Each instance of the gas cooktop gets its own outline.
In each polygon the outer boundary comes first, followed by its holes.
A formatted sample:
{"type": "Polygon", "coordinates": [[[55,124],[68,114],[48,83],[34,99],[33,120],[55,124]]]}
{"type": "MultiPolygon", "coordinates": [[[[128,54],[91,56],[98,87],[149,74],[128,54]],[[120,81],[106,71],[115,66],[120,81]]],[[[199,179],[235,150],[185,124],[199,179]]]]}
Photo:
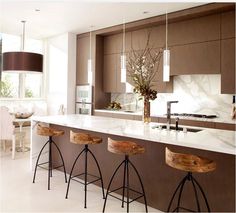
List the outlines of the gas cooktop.
{"type": "Polygon", "coordinates": [[[217,115],[211,115],[199,114],[185,113],[171,113],[171,115],[176,116],[182,116],[189,117],[204,118],[211,118],[209,119],[213,118],[211,119],[216,118],[217,118],[217,115]]]}

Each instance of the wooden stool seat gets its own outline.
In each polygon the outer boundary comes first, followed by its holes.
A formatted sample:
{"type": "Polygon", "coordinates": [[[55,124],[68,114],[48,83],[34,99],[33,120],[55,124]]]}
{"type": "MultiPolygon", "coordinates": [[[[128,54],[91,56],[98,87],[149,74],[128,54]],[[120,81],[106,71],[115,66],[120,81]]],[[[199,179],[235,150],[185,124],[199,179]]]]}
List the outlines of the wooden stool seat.
{"type": "Polygon", "coordinates": [[[83,133],[75,133],[77,132],[70,131],[70,142],[77,144],[98,144],[102,143],[102,138],[83,133]]]}
{"type": "Polygon", "coordinates": [[[77,157],[76,157],[71,170],[68,183],[66,193],[66,197],[64,198],[68,199],[68,195],[70,186],[70,181],[73,180],[78,182],[84,185],[84,208],[87,208],[87,186],[91,183],[98,182],[96,181],[101,181],[102,190],[103,198],[105,198],[102,175],[100,167],[98,162],[95,156],[91,150],[89,149],[89,145],[92,144],[98,144],[102,143],[102,138],[83,133],[78,133],[71,131],[70,132],[70,142],[75,144],[84,145],[84,149],[80,152],[79,152],[77,157]],[[73,174],[74,169],[79,159],[83,154],[84,156],[84,161],[85,165],[84,168],[84,172],[77,175],[73,174]],[[92,165],[88,162],[88,155],[90,155],[96,164],[99,174],[99,176],[91,174],[88,171],[88,166],[92,165]],[[73,178],[80,176],[84,176],[84,182],[81,182],[73,178]],[[88,177],[96,178],[96,179],[92,181],[88,181],[88,177]]]}
{"type": "Polygon", "coordinates": [[[49,136],[47,137],[54,136],[60,136],[64,134],[64,131],[62,130],[53,129],[53,128],[40,125],[41,124],[38,124],[37,129],[37,134],[43,136],[49,136]]]}
{"type": "Polygon", "coordinates": [[[139,145],[134,142],[126,141],[119,141],[113,140],[110,138],[108,138],[108,151],[113,152],[111,153],[117,154],[130,155],[143,154],[145,151],[144,147],[143,147],[139,145]]]}
{"type": "Polygon", "coordinates": [[[165,158],[166,156],[166,164],[176,169],[181,170],[188,172],[196,172],[201,173],[208,172],[212,171],[216,169],[216,163],[213,161],[209,159],[194,155],[189,154],[175,153],[171,151],[166,147],[165,158]]]}
{"type": "Polygon", "coordinates": [[[48,190],[50,190],[50,179],[52,176],[52,170],[58,168],[63,167],[65,179],[66,184],[67,183],[67,179],[65,165],[63,157],[59,147],[58,146],[54,141],[53,138],[53,136],[59,136],[64,135],[64,131],[62,130],[55,129],[50,127],[43,126],[39,124],[37,126],[37,134],[42,136],[46,136],[49,137],[47,141],[42,147],[38,155],[35,166],[33,179],[33,183],[35,183],[36,174],[37,170],[38,167],[45,168],[41,166],[48,163],[48,169],[47,167],[48,173],[48,190]],[[61,159],[62,164],[55,167],[53,165],[52,150],[52,146],[54,145],[56,151],[58,152],[61,159]],[[39,163],[40,158],[43,151],[47,145],[49,146],[48,153],[48,161],[43,163],[41,162],[39,163]]]}
{"type": "Polygon", "coordinates": [[[130,161],[130,156],[132,155],[143,154],[145,150],[144,147],[143,147],[139,145],[134,142],[126,141],[117,141],[110,138],[108,138],[108,151],[109,151],[115,154],[119,154],[124,155],[124,159],[116,168],[114,172],[111,177],[110,181],[107,188],[107,191],[103,207],[103,211],[102,212],[104,213],[105,211],[108,195],[112,196],[112,197],[122,201],[122,203],[121,207],[124,208],[124,203],[126,203],[127,213],[129,213],[129,205],[135,200],[141,199],[142,198],[144,199],[145,209],[146,213],[148,212],[146,196],[144,189],[144,185],[143,185],[141,177],[137,169],[134,164],[130,161]],[[123,182],[122,186],[112,190],[110,190],[112,183],[115,178],[115,177],[118,172],[122,167],[122,164],[124,167],[123,178],[123,182]],[[132,189],[132,184],[130,184],[130,183],[132,179],[130,179],[130,168],[135,173],[139,181],[142,191],[139,191],[132,189]],[[114,195],[111,193],[114,193],[119,190],[122,190],[122,200],[121,198],[114,195]],[[131,199],[130,194],[131,191],[135,192],[140,195],[134,199],[131,199]],[[126,202],[125,199],[125,194],[126,196],[126,202]]]}

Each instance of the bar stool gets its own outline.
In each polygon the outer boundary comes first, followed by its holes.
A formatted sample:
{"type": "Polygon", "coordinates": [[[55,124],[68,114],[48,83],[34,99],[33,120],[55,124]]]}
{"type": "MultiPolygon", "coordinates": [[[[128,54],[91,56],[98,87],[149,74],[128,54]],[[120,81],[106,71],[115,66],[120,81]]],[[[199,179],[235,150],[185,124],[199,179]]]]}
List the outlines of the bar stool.
{"type": "Polygon", "coordinates": [[[87,208],[87,185],[96,182],[100,180],[101,182],[102,188],[103,198],[105,197],[103,183],[102,175],[100,167],[96,158],[92,151],[88,148],[88,145],[91,144],[98,144],[102,143],[102,139],[98,137],[92,136],[88,135],[90,134],[80,133],[76,133],[72,131],[70,131],[70,142],[75,144],[84,145],[85,145],[84,149],[81,151],[77,157],[74,162],[71,170],[69,179],[67,187],[66,196],[65,198],[67,199],[71,180],[74,180],[84,185],[85,186],[84,190],[85,194],[84,201],[84,208],[87,208]],[[82,173],[75,175],[72,176],[74,168],[79,158],[84,152],[85,156],[85,169],[84,173],[82,173]],[[88,173],[88,161],[87,163],[88,157],[88,153],[90,153],[96,164],[99,172],[99,177],[88,173]],[[81,176],[84,175],[85,180],[86,181],[82,182],[76,179],[73,178],[81,176]],[[95,178],[97,179],[88,182],[88,176],[95,178]]]}
{"type": "Polygon", "coordinates": [[[52,137],[55,137],[60,136],[64,134],[64,132],[63,130],[59,130],[48,127],[42,126],[39,123],[37,126],[37,134],[43,136],[48,136],[49,138],[49,139],[44,145],[40,151],[37,159],[34,172],[33,183],[35,183],[35,179],[37,170],[37,166],[38,167],[45,169],[45,168],[40,165],[48,164],[48,169],[47,167],[48,173],[48,190],[50,190],[50,179],[52,176],[52,170],[55,169],[62,167],[63,167],[64,171],[65,179],[66,184],[67,182],[67,180],[65,166],[64,160],[61,152],[59,148],[55,142],[53,141],[52,137]],[[52,168],[52,144],[54,144],[60,156],[62,163],[62,165],[52,168]],[[48,143],[49,145],[49,153],[48,162],[40,163],[39,162],[42,152],[48,143]]]}
{"type": "Polygon", "coordinates": [[[129,212],[129,204],[134,201],[138,199],[143,197],[144,199],[146,212],[148,212],[147,205],[146,197],[143,184],[140,176],[136,168],[133,163],[129,160],[129,156],[135,155],[138,154],[143,154],[145,150],[144,147],[141,146],[133,142],[125,141],[117,141],[113,140],[110,138],[108,138],[108,151],[113,152],[111,153],[125,155],[125,158],[119,165],[116,169],[111,178],[108,186],[105,199],[103,208],[103,212],[105,212],[105,209],[108,196],[109,195],[113,197],[122,201],[122,208],[124,207],[124,203],[127,203],[127,212],[129,212]],[[142,190],[142,192],[139,192],[130,188],[129,183],[129,166],[131,166],[134,170],[139,180],[142,190]],[[116,174],[123,164],[124,164],[124,168],[123,185],[120,187],[109,192],[112,182],[116,174]],[[116,191],[122,189],[122,199],[110,194],[111,193],[116,191]],[[129,194],[130,191],[136,192],[138,195],[139,196],[130,201],[129,194]],[[125,188],[126,190],[127,195],[127,199],[125,202],[124,198],[125,192],[125,188]]]}
{"type": "Polygon", "coordinates": [[[195,178],[194,178],[192,174],[193,172],[202,173],[210,172],[215,170],[216,168],[216,163],[213,161],[206,158],[201,157],[194,155],[177,153],[171,152],[167,147],[165,151],[165,156],[166,164],[173,168],[187,172],[186,176],[183,178],[177,187],[173,194],[169,204],[167,212],[169,212],[171,208],[172,203],[178,191],[179,191],[178,202],[177,206],[173,211],[173,212],[177,211],[178,213],[180,209],[193,212],[195,211],[180,206],[180,203],[183,189],[186,182],[186,181],[190,181],[192,184],[194,192],[197,205],[197,212],[201,212],[201,211],[198,194],[199,189],[204,199],[208,212],[210,212],[210,208],[208,203],[207,198],[202,188],[195,178]]]}

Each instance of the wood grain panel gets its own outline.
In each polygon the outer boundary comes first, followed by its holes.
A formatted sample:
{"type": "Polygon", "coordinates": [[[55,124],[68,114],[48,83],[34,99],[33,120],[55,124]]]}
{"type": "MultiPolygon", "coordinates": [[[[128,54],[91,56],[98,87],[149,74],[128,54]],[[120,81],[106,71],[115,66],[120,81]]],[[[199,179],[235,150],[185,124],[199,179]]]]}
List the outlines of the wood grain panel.
{"type": "Polygon", "coordinates": [[[200,74],[220,74],[220,41],[210,41],[212,42],[207,42],[192,44],[177,46],[171,47],[170,49],[170,53],[171,75],[200,74]]]}
{"type": "Polygon", "coordinates": [[[233,39],[229,39],[221,40],[221,93],[224,94],[236,94],[235,83],[235,40],[233,37],[233,39]]]}
{"type": "Polygon", "coordinates": [[[110,101],[111,96],[107,93],[104,93],[103,88],[104,71],[103,67],[103,63],[104,59],[103,52],[104,47],[103,36],[98,36],[98,35],[94,38],[96,38],[95,47],[94,57],[95,59],[95,76],[94,93],[94,97],[95,109],[104,108],[110,101]]]}
{"type": "Polygon", "coordinates": [[[223,39],[227,38],[231,38],[235,37],[235,12],[234,10],[229,12],[223,13],[222,12],[221,19],[221,38],[223,39]]]}
{"type": "MultiPolygon", "coordinates": [[[[82,133],[87,133],[104,139],[102,144],[90,146],[100,165],[103,177],[104,185],[106,188],[114,170],[124,158],[124,156],[111,153],[107,151],[107,138],[109,137],[115,140],[127,140],[135,142],[144,147],[146,151],[142,155],[132,156],[130,159],[140,173],[146,192],[148,205],[162,211],[166,211],[171,196],[180,180],[184,177],[185,173],[171,168],[165,164],[165,150],[166,144],[141,140],[125,137],[121,137],[113,135],[68,128],[62,127],[66,134],[55,139],[55,140],[61,151],[64,158],[67,173],[70,172],[74,159],[78,156],[79,152],[85,147],[75,144],[69,143],[69,130],[79,131],[82,133]]],[[[168,145],[168,148],[176,152],[197,155],[208,158],[216,162],[217,166],[216,170],[207,174],[194,174],[194,176],[205,190],[212,212],[235,212],[235,156],[231,155],[195,149],[178,146],[168,145]]],[[[183,194],[182,201],[186,208],[196,208],[196,203],[193,197],[194,195],[192,189],[187,186],[191,184],[187,184],[186,189],[183,194]]],[[[130,172],[130,186],[135,188],[136,190],[140,190],[140,185],[137,178],[131,170],[130,172]]],[[[114,180],[112,187],[112,189],[120,187],[122,183],[123,172],[118,172],[117,176],[114,180]]],[[[98,174],[97,168],[94,162],[89,158],[88,163],[90,173],[96,175],[98,174]]],[[[56,151],[53,146],[53,159],[54,165],[58,165],[61,161],[56,151]]],[[[82,159],[78,161],[78,167],[75,168],[75,174],[80,171],[84,171],[84,162],[82,159]]],[[[144,202],[141,198],[138,202],[144,202]]],[[[199,203],[203,204],[201,198],[199,203]]],[[[100,186],[100,182],[95,183],[100,186]]],[[[101,198],[101,207],[103,203],[101,198]]]]}
{"type": "Polygon", "coordinates": [[[216,129],[220,129],[229,130],[236,131],[236,127],[235,124],[220,123],[217,123],[216,121],[215,126],[216,129]]]}
{"type": "MultiPolygon", "coordinates": [[[[191,8],[183,10],[170,13],[168,16],[169,23],[172,23],[181,21],[200,17],[228,11],[236,9],[235,8],[235,4],[233,3],[211,3],[191,8]]],[[[142,29],[146,27],[152,27],[157,25],[161,25],[165,24],[165,15],[160,15],[158,16],[157,16],[140,20],[128,23],[126,23],[126,28],[127,32],[130,31],[142,29]]],[[[94,31],[97,34],[105,36],[120,33],[122,32],[122,25],[117,25],[115,26],[109,27],[107,28],[94,31]]],[[[86,33],[85,33],[78,35],[81,37],[86,36],[86,33]]]]}
{"type": "Polygon", "coordinates": [[[189,44],[198,42],[202,42],[207,41],[216,40],[220,39],[220,13],[215,15],[201,17],[179,22],[176,22],[169,25],[168,30],[168,42],[170,46],[177,45],[189,44]]]}
{"type": "Polygon", "coordinates": [[[109,55],[104,55],[104,71],[103,86],[104,92],[110,93],[111,92],[116,92],[116,83],[117,79],[116,78],[117,60],[117,56],[116,54],[113,54],[109,55]]]}
{"type": "Polygon", "coordinates": [[[121,54],[116,54],[116,92],[119,93],[124,93],[126,92],[125,83],[122,83],[121,80],[121,54]]]}
{"type": "Polygon", "coordinates": [[[146,28],[143,29],[135,31],[132,31],[131,40],[131,47],[135,50],[141,50],[145,48],[147,42],[148,34],[150,31],[150,29],[146,28]]]}
{"type": "Polygon", "coordinates": [[[77,57],[76,62],[77,60],[76,67],[76,84],[86,84],[88,83],[87,74],[87,63],[89,56],[89,37],[85,37],[81,38],[78,38],[77,41],[77,57]]]}
{"type": "Polygon", "coordinates": [[[156,48],[165,47],[165,25],[158,25],[160,26],[155,26],[150,29],[150,46],[156,48]]]}
{"type": "MultiPolygon", "coordinates": [[[[104,38],[104,54],[109,54],[122,53],[123,49],[123,33],[120,33],[118,34],[106,36],[104,38]]],[[[126,32],[125,35],[125,50],[126,52],[131,50],[131,32],[126,32]]]]}

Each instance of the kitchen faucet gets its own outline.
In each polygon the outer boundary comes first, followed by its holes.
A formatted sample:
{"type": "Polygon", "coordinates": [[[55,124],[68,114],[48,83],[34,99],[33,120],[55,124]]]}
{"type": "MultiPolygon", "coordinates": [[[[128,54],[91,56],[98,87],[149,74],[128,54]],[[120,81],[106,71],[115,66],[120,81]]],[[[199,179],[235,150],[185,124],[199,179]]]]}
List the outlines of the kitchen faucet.
{"type": "Polygon", "coordinates": [[[168,129],[171,123],[171,104],[174,103],[178,103],[178,101],[167,101],[167,127],[168,129]]]}

